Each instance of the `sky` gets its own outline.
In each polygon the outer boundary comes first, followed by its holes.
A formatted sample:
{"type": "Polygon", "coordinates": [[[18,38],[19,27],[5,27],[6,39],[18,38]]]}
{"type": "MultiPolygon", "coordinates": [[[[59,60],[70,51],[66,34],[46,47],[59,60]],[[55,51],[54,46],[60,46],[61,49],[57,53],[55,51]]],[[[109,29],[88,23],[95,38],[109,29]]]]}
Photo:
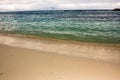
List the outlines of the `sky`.
{"type": "Polygon", "coordinates": [[[107,9],[120,8],[120,0],[0,0],[0,11],[12,11],[27,10],[67,10],[71,9],[69,10],[74,9],[107,9]]]}

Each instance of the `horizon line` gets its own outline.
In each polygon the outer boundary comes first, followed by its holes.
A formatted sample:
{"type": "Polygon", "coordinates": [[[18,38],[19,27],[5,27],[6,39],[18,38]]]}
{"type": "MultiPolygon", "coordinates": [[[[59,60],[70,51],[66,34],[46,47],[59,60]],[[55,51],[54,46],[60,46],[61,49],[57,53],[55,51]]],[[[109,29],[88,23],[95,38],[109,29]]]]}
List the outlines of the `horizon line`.
{"type": "Polygon", "coordinates": [[[17,12],[30,11],[58,11],[56,10],[63,11],[61,10],[65,11],[69,10],[67,11],[72,10],[113,10],[117,8],[112,8],[114,9],[46,9],[34,10],[9,10],[3,11],[5,10],[1,11],[0,9],[0,12],[17,12]]]}

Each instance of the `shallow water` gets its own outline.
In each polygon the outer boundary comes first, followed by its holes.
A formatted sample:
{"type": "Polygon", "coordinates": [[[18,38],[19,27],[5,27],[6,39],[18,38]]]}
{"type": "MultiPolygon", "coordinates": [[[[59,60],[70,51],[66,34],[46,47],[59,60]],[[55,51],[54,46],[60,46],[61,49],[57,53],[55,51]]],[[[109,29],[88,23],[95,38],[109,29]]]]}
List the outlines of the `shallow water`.
{"type": "Polygon", "coordinates": [[[55,10],[51,11],[31,11],[13,12],[0,12],[0,33],[9,33],[23,35],[35,36],[40,37],[47,37],[61,39],[72,40],[83,41],[92,42],[111,43],[120,43],[120,11],[102,10],[55,10]]]}

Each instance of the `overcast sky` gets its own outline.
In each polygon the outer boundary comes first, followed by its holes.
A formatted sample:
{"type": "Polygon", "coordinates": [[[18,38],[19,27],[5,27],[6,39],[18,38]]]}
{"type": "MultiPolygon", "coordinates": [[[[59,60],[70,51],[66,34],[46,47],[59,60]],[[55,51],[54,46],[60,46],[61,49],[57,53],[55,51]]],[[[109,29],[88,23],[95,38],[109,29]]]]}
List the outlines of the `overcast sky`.
{"type": "Polygon", "coordinates": [[[60,9],[107,9],[120,8],[120,0],[0,0],[0,10],[3,11],[7,11],[22,10],[49,10],[53,9],[51,10],[60,9]]]}

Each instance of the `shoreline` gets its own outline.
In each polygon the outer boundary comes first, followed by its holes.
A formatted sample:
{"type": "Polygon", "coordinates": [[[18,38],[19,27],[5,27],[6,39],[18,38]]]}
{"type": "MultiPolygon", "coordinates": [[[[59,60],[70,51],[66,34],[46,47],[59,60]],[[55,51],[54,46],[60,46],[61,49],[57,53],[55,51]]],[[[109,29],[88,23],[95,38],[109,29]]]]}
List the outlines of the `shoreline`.
{"type": "Polygon", "coordinates": [[[80,44],[88,44],[92,45],[90,44],[95,45],[108,46],[113,46],[120,47],[120,44],[118,43],[113,44],[115,43],[107,43],[93,42],[82,41],[70,40],[61,39],[53,38],[44,37],[38,36],[40,37],[36,36],[22,35],[17,34],[16,36],[16,34],[12,34],[0,33],[0,36],[9,36],[14,37],[23,38],[24,40],[24,38],[28,39],[39,40],[46,40],[54,42],[58,42],[67,43],[80,44]]]}
{"type": "Polygon", "coordinates": [[[64,55],[71,56],[86,58],[100,61],[108,62],[113,63],[118,63],[119,65],[120,61],[120,45],[118,44],[112,45],[114,44],[108,44],[92,43],[82,42],[70,41],[62,40],[58,40],[43,38],[38,38],[40,39],[36,38],[35,39],[28,37],[30,38],[25,37],[17,36],[6,34],[8,35],[0,34],[0,44],[2,44],[14,47],[29,49],[41,51],[51,53],[64,55]]]}
{"type": "Polygon", "coordinates": [[[21,34],[7,33],[1,33],[0,31],[0,35],[10,36],[17,37],[25,38],[38,39],[50,40],[55,41],[59,41],[64,42],[62,41],[73,43],[87,43],[98,44],[102,45],[100,44],[107,45],[115,45],[120,46],[120,43],[114,42],[116,43],[108,42],[103,42],[97,41],[99,42],[95,41],[90,41],[76,40],[69,39],[55,38],[43,36],[39,36],[29,35],[25,34],[27,35],[21,34]]]}

